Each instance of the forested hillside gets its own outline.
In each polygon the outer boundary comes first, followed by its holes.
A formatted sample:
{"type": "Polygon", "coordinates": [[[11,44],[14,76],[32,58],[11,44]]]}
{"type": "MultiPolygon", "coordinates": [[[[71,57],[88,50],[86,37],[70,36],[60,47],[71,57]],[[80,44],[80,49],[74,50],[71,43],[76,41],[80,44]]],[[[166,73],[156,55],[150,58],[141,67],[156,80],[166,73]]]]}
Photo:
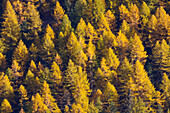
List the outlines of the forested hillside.
{"type": "Polygon", "coordinates": [[[3,113],[169,113],[170,107],[170,15],[170,1],[166,0],[0,0],[0,112],[3,113]]]}

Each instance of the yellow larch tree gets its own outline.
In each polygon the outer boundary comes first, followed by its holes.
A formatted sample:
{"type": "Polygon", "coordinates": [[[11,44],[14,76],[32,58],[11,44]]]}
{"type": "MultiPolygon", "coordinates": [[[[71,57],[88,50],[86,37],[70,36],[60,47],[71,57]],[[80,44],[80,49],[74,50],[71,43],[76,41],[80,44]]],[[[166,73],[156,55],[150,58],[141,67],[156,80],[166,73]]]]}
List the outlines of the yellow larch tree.
{"type": "Polygon", "coordinates": [[[30,67],[27,69],[29,70],[35,74],[37,74],[38,70],[36,65],[34,61],[32,60],[31,59],[30,67]]]}
{"type": "Polygon", "coordinates": [[[7,99],[4,99],[2,103],[1,104],[1,113],[9,113],[13,112],[12,108],[10,104],[7,99]]]}
{"type": "Polygon", "coordinates": [[[124,35],[125,34],[127,36],[131,35],[130,34],[129,31],[130,33],[130,27],[126,20],[123,20],[122,24],[120,28],[120,29],[124,35]]]}
{"type": "Polygon", "coordinates": [[[134,94],[135,95],[139,97],[144,98],[144,102],[146,102],[148,107],[152,110],[154,111],[155,109],[156,111],[155,107],[158,107],[159,104],[162,105],[162,102],[160,98],[160,92],[155,90],[154,86],[151,82],[148,76],[146,70],[145,72],[144,66],[140,63],[141,62],[137,60],[135,64],[134,71],[134,73],[133,78],[136,85],[135,89],[134,94]],[[156,102],[157,104],[154,103],[156,102]]]}
{"type": "Polygon", "coordinates": [[[8,48],[16,46],[19,38],[20,38],[20,34],[21,36],[20,31],[21,31],[20,26],[18,22],[17,16],[14,9],[13,8],[13,7],[10,2],[11,1],[7,1],[6,4],[6,9],[3,16],[4,16],[4,22],[2,23],[2,27],[3,27],[1,31],[2,31],[1,34],[2,37],[4,42],[8,48]]]}
{"type": "Polygon", "coordinates": [[[131,57],[131,61],[133,62],[134,60],[138,60],[142,63],[144,64],[146,61],[147,55],[146,54],[146,50],[145,52],[144,47],[141,40],[139,36],[135,33],[134,37],[132,39],[131,37],[130,47],[129,47],[131,51],[131,55],[130,53],[131,57]]]}
{"type": "Polygon", "coordinates": [[[76,34],[78,38],[83,37],[81,38],[85,38],[85,35],[86,31],[85,33],[86,29],[86,24],[84,20],[83,19],[82,17],[79,22],[75,31],[76,34]]]}
{"type": "Polygon", "coordinates": [[[166,73],[164,73],[162,77],[162,84],[160,84],[160,88],[163,92],[162,93],[162,98],[164,101],[163,106],[164,104],[164,110],[167,111],[170,105],[169,101],[170,103],[170,81],[166,73]]]}
{"type": "Polygon", "coordinates": [[[24,86],[22,85],[21,84],[18,90],[19,94],[19,99],[20,97],[19,101],[21,105],[21,107],[24,107],[25,103],[29,98],[27,96],[27,92],[24,86]]]}
{"type": "Polygon", "coordinates": [[[76,37],[74,33],[72,32],[68,40],[67,45],[68,51],[69,51],[71,55],[71,59],[77,64],[84,67],[85,66],[86,66],[87,57],[82,48],[76,37]]]}
{"type": "Polygon", "coordinates": [[[168,73],[170,72],[169,70],[170,62],[170,55],[169,51],[170,47],[164,39],[160,42],[161,41],[157,41],[155,45],[152,50],[153,56],[151,56],[153,63],[153,71],[157,73],[154,74],[154,79],[157,80],[161,79],[160,76],[160,74],[165,72],[168,73]]]}
{"type": "Polygon", "coordinates": [[[146,2],[143,1],[141,10],[140,11],[140,15],[142,19],[142,25],[145,26],[146,26],[149,21],[150,15],[151,17],[151,13],[150,9],[146,3],[146,2]]]}
{"type": "Polygon", "coordinates": [[[34,76],[34,75],[29,69],[26,75],[25,82],[24,80],[25,83],[28,94],[29,94],[28,96],[29,98],[31,94],[33,94],[37,93],[40,89],[40,85],[39,78],[34,76]]]}
{"type": "Polygon", "coordinates": [[[44,104],[46,105],[50,112],[61,113],[61,110],[59,109],[55,100],[51,94],[51,91],[47,82],[45,81],[44,80],[42,91],[42,96],[44,104]]]}
{"type": "Polygon", "coordinates": [[[88,110],[88,105],[89,101],[88,96],[89,96],[91,91],[90,88],[87,78],[87,75],[85,71],[83,71],[81,66],[75,66],[73,62],[70,60],[68,64],[68,66],[66,72],[66,81],[65,81],[67,85],[71,91],[72,95],[75,100],[76,105],[80,105],[83,110],[83,111],[87,112],[88,110]]]}
{"type": "Polygon", "coordinates": [[[118,50],[119,56],[120,58],[124,58],[127,54],[126,52],[128,47],[129,41],[125,35],[121,32],[121,31],[120,29],[118,35],[116,39],[118,44],[118,50]]]}
{"type": "Polygon", "coordinates": [[[29,53],[26,46],[25,45],[22,40],[20,40],[17,47],[14,52],[13,55],[13,60],[17,61],[21,67],[21,68],[24,72],[24,68],[25,69],[27,64],[29,60],[29,53]]]}
{"type": "Polygon", "coordinates": [[[97,43],[98,38],[97,33],[93,26],[89,23],[88,22],[86,29],[86,40],[92,40],[93,43],[97,43]]]}
{"type": "MultiPolygon", "coordinates": [[[[62,77],[61,72],[59,67],[55,61],[54,60],[51,66],[51,69],[52,73],[51,78],[54,84],[55,86],[55,84],[58,85],[61,83],[62,77]]],[[[56,85],[55,87],[57,87],[56,85]]]]}
{"type": "Polygon", "coordinates": [[[111,10],[109,10],[105,13],[105,17],[108,23],[111,30],[111,31],[115,31],[114,30],[116,27],[116,19],[114,15],[111,10]]]}
{"type": "Polygon", "coordinates": [[[37,47],[38,45],[36,47],[34,43],[33,42],[29,48],[30,58],[31,59],[35,61],[37,61],[38,57],[39,48],[37,47]]]}
{"type": "Polygon", "coordinates": [[[97,31],[99,35],[103,35],[102,34],[104,30],[109,31],[110,31],[110,28],[108,22],[105,17],[104,14],[101,14],[101,15],[98,22],[97,21],[98,30],[97,31]]]}
{"type": "Polygon", "coordinates": [[[107,46],[107,48],[112,47],[116,48],[118,44],[117,43],[116,37],[110,30],[108,31],[104,30],[103,33],[102,38],[103,36],[104,41],[103,39],[105,46],[107,46]]]}
{"type": "Polygon", "coordinates": [[[7,66],[6,57],[5,59],[6,56],[1,53],[0,54],[0,70],[1,72],[5,71],[5,70],[7,66]]]}
{"type": "Polygon", "coordinates": [[[57,26],[55,27],[59,27],[60,26],[62,22],[61,22],[64,15],[64,11],[65,12],[59,2],[58,0],[56,3],[55,9],[54,7],[54,12],[53,16],[54,18],[57,22],[57,26]]]}
{"type": "Polygon", "coordinates": [[[31,99],[32,105],[32,113],[37,113],[37,112],[41,113],[50,112],[46,105],[43,103],[43,99],[39,93],[36,93],[35,97],[34,94],[31,99]]]}
{"type": "MultiPolygon", "coordinates": [[[[109,105],[112,101],[114,103],[117,108],[118,106],[118,102],[119,98],[116,88],[113,86],[115,85],[113,85],[109,82],[107,82],[106,86],[103,93],[103,100],[102,98],[103,102],[105,102],[109,105]]],[[[109,110],[109,106],[105,106],[106,108],[107,109],[103,111],[110,112],[108,111],[112,112],[109,110]]]]}
{"type": "Polygon", "coordinates": [[[46,28],[46,34],[48,34],[51,38],[53,41],[55,37],[55,34],[53,30],[49,24],[48,24],[46,28]]]}
{"type": "Polygon", "coordinates": [[[108,53],[106,55],[106,60],[107,64],[111,70],[117,70],[118,66],[119,66],[120,62],[117,56],[114,52],[113,49],[109,48],[108,51],[108,53]]]}
{"type": "Polygon", "coordinates": [[[8,77],[7,75],[2,74],[1,77],[1,82],[2,82],[1,86],[0,90],[1,88],[0,93],[0,100],[2,103],[2,100],[6,98],[7,99],[11,101],[13,100],[14,94],[14,90],[12,86],[11,87],[11,82],[8,77]]]}
{"type": "Polygon", "coordinates": [[[55,56],[55,50],[56,52],[55,47],[55,46],[51,36],[50,37],[48,33],[46,33],[43,40],[44,40],[42,47],[41,56],[42,60],[48,65],[51,65],[52,61],[53,60],[55,56]]]}

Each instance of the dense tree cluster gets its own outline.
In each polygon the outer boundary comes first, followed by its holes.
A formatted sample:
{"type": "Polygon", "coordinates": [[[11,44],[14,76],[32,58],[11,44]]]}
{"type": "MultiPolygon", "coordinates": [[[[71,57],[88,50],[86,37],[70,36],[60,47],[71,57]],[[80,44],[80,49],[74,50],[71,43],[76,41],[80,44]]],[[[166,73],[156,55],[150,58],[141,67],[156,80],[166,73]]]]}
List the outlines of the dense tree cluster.
{"type": "Polygon", "coordinates": [[[170,2],[167,0],[1,0],[0,3],[0,112],[5,113],[94,113],[169,113],[170,105],[170,14],[170,2]]]}

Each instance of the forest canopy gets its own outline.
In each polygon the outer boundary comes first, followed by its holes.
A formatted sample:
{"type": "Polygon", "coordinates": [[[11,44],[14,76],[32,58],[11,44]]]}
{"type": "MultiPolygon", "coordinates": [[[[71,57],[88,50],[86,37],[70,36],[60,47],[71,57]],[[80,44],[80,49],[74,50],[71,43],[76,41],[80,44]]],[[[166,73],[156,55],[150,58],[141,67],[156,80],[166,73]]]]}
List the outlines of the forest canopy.
{"type": "Polygon", "coordinates": [[[0,112],[3,113],[169,113],[170,107],[170,1],[166,0],[0,0],[0,112]]]}

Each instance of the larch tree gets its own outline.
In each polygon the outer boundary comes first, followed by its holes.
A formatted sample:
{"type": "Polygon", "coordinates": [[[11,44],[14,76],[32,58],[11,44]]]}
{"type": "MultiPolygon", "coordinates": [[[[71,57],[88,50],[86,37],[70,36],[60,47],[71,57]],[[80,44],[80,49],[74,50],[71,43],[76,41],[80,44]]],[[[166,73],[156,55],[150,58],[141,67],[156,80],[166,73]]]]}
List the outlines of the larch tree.
{"type": "Polygon", "coordinates": [[[103,39],[104,43],[104,45],[108,47],[106,48],[111,48],[109,47],[113,48],[111,47],[116,48],[118,44],[116,38],[116,37],[110,30],[108,31],[104,30],[103,33],[102,38],[103,36],[104,41],[103,39]]]}
{"type": "Polygon", "coordinates": [[[82,17],[77,25],[77,29],[76,27],[75,33],[77,36],[79,40],[80,37],[85,38],[86,32],[86,24],[84,20],[83,19],[82,17]]]}
{"type": "Polygon", "coordinates": [[[160,88],[163,92],[162,93],[162,99],[164,100],[163,104],[164,106],[164,110],[167,111],[170,105],[170,81],[166,73],[164,73],[162,77],[162,84],[160,84],[160,88]]]}
{"type": "Polygon", "coordinates": [[[51,71],[52,71],[51,80],[52,80],[53,84],[56,89],[57,85],[60,85],[62,81],[62,75],[61,75],[61,72],[59,67],[55,61],[53,61],[52,65],[51,65],[51,71]],[[56,86],[55,86],[56,85],[56,86]]]}
{"type": "MultiPolygon", "coordinates": [[[[115,106],[118,107],[118,102],[119,98],[116,88],[113,86],[115,85],[113,85],[109,82],[107,82],[106,86],[103,93],[103,98],[105,99],[102,101],[107,103],[107,105],[108,105],[113,102],[114,102],[115,106]]],[[[110,109],[109,108],[109,106],[105,106],[106,108],[105,107],[106,110],[105,111],[109,112],[110,111],[110,112],[113,112],[111,111],[110,110],[110,109]]]]}
{"type": "Polygon", "coordinates": [[[26,102],[27,102],[29,98],[27,96],[27,92],[24,86],[22,85],[21,84],[18,90],[19,94],[19,100],[21,107],[26,107],[26,102]]]}
{"type": "Polygon", "coordinates": [[[106,60],[107,64],[111,70],[117,70],[118,66],[119,66],[120,62],[117,56],[114,52],[113,49],[109,48],[108,51],[108,53],[106,55],[106,60]]]}
{"type": "Polygon", "coordinates": [[[101,14],[101,15],[98,22],[97,21],[98,30],[97,30],[99,35],[103,35],[102,34],[104,30],[109,31],[110,31],[110,28],[108,23],[104,15],[105,14],[101,14]]]}
{"type": "Polygon", "coordinates": [[[97,43],[98,37],[97,33],[93,26],[89,23],[88,22],[86,29],[86,38],[87,40],[91,40],[93,43],[97,43]]]}
{"type": "Polygon", "coordinates": [[[38,71],[37,67],[34,61],[32,59],[30,65],[28,69],[29,70],[36,75],[37,75],[38,71]]]}
{"type": "Polygon", "coordinates": [[[24,68],[25,69],[27,64],[29,60],[29,53],[26,46],[25,45],[22,40],[20,40],[16,49],[15,50],[13,54],[13,60],[17,61],[21,67],[24,72],[24,68]]]}
{"type": "Polygon", "coordinates": [[[30,95],[37,93],[40,89],[40,85],[39,78],[34,76],[34,75],[29,69],[26,75],[25,82],[25,83],[28,94],[28,97],[30,97],[30,95]]]}
{"type": "Polygon", "coordinates": [[[79,65],[86,66],[87,57],[82,48],[76,37],[74,33],[72,32],[68,40],[67,45],[68,50],[70,53],[71,57],[70,57],[75,63],[79,65]]]}
{"type": "Polygon", "coordinates": [[[46,32],[45,33],[49,35],[53,41],[55,38],[55,34],[53,30],[49,24],[48,24],[46,28],[46,32]]]}
{"type": "Polygon", "coordinates": [[[160,92],[155,90],[154,86],[151,82],[148,76],[146,70],[145,72],[144,66],[140,63],[141,62],[137,60],[135,64],[134,71],[133,79],[134,79],[136,86],[135,90],[133,94],[134,95],[138,96],[145,99],[143,100],[148,103],[147,104],[151,109],[152,110],[154,111],[156,109],[153,107],[158,107],[159,103],[161,106],[162,102],[160,98],[160,92]],[[157,103],[155,106],[155,102],[157,103]]]}
{"type": "Polygon", "coordinates": [[[150,9],[146,3],[146,2],[143,1],[141,11],[140,9],[140,14],[142,15],[140,15],[142,19],[142,25],[145,26],[146,26],[149,21],[150,15],[151,17],[151,13],[150,9]]]}
{"type": "Polygon", "coordinates": [[[121,32],[121,31],[120,29],[118,35],[116,39],[118,44],[117,47],[118,45],[118,51],[119,55],[117,55],[121,58],[123,58],[128,54],[126,52],[128,47],[129,41],[125,35],[121,32]]]}
{"type": "MultiPolygon", "coordinates": [[[[65,14],[62,19],[62,23],[60,27],[60,32],[62,32],[64,36],[64,37],[68,38],[73,30],[72,26],[71,25],[71,20],[70,22],[69,18],[67,14],[65,14]]],[[[66,43],[66,40],[65,41],[66,43]]]]}
{"type": "Polygon", "coordinates": [[[55,100],[51,94],[51,90],[50,90],[49,86],[46,81],[44,81],[42,91],[42,96],[44,104],[46,105],[50,112],[61,113],[61,110],[59,109],[55,100]]]}
{"type": "Polygon", "coordinates": [[[81,18],[85,18],[86,17],[86,13],[88,6],[87,8],[88,4],[87,6],[87,0],[77,0],[74,7],[74,13],[75,17],[74,15],[74,21],[73,21],[76,25],[81,18]]]}
{"type": "Polygon", "coordinates": [[[1,112],[2,113],[9,113],[13,112],[12,108],[10,104],[7,99],[4,99],[2,103],[1,104],[1,110],[0,108],[1,112]]]}
{"type": "Polygon", "coordinates": [[[11,1],[7,1],[6,4],[6,9],[3,16],[4,16],[4,22],[2,23],[2,27],[3,27],[1,31],[2,31],[1,34],[2,37],[4,42],[8,48],[9,49],[14,49],[10,47],[15,47],[17,44],[19,37],[20,39],[21,33],[20,34],[21,29],[20,26],[18,22],[17,16],[14,9],[13,8],[13,7],[10,2],[11,1]]]}
{"type": "Polygon", "coordinates": [[[0,70],[1,72],[5,71],[5,70],[7,66],[6,57],[5,59],[6,56],[1,53],[0,54],[0,70]]]}
{"type": "Polygon", "coordinates": [[[109,10],[105,13],[105,17],[108,23],[111,30],[111,31],[115,31],[114,30],[116,27],[116,19],[114,15],[111,10],[109,10]]]}
{"type": "Polygon", "coordinates": [[[37,47],[38,45],[37,46],[35,45],[34,44],[33,42],[29,48],[30,59],[35,60],[33,61],[37,61],[38,57],[39,48],[37,47]]]}
{"type": "Polygon", "coordinates": [[[58,0],[56,3],[55,9],[54,7],[54,12],[53,16],[54,18],[57,22],[57,26],[55,27],[58,27],[63,23],[61,22],[64,15],[64,11],[65,12],[59,2],[58,0]]]}
{"type": "MultiPolygon", "coordinates": [[[[170,48],[166,41],[163,39],[160,44],[160,41],[157,41],[155,45],[152,49],[153,56],[151,57],[153,62],[153,71],[154,75],[153,78],[154,80],[158,80],[162,78],[161,77],[160,75],[165,72],[168,73],[169,73],[170,59],[169,60],[170,56],[169,51],[170,48]]],[[[160,81],[159,82],[160,84],[160,81]]]]}
{"type": "Polygon", "coordinates": [[[94,0],[93,4],[93,8],[92,9],[93,15],[91,21],[92,25],[96,28],[97,28],[97,24],[99,20],[99,19],[101,16],[101,15],[105,13],[105,5],[103,4],[105,4],[103,0],[94,0]]]}
{"type": "Polygon", "coordinates": [[[12,86],[11,85],[11,81],[9,79],[7,75],[2,74],[1,76],[1,80],[2,84],[1,83],[1,88],[0,93],[1,91],[0,96],[0,100],[2,103],[2,100],[6,98],[7,99],[11,101],[13,100],[14,94],[14,90],[12,86]]]}
{"type": "Polygon", "coordinates": [[[134,72],[134,70],[132,66],[129,62],[127,58],[125,57],[123,61],[120,64],[119,69],[118,67],[118,71],[119,79],[118,77],[119,85],[117,88],[120,94],[119,93],[120,98],[119,103],[121,105],[120,107],[122,110],[121,111],[127,112],[128,109],[127,109],[129,105],[129,96],[131,85],[133,88],[132,84],[135,82],[132,81],[132,77],[134,72]],[[131,82],[130,80],[131,77],[131,82]]]}
{"type": "Polygon", "coordinates": [[[50,112],[46,105],[43,103],[43,99],[39,93],[36,93],[35,97],[34,94],[31,99],[32,105],[32,113],[33,113],[42,112],[40,113],[50,112]]]}
{"type": "Polygon", "coordinates": [[[48,33],[46,33],[43,39],[44,41],[42,46],[41,57],[44,62],[48,65],[51,65],[52,61],[53,60],[55,56],[55,53],[56,49],[55,51],[55,46],[51,36],[50,37],[48,33]]]}
{"type": "Polygon", "coordinates": [[[142,63],[144,64],[146,61],[147,55],[146,54],[146,50],[145,52],[144,47],[141,40],[139,36],[135,33],[134,37],[132,39],[131,37],[130,44],[131,55],[130,53],[131,57],[131,60],[132,62],[138,60],[142,63]]]}
{"type": "Polygon", "coordinates": [[[126,20],[123,20],[123,21],[120,27],[121,32],[127,36],[128,36],[132,35],[130,33],[130,27],[126,20]]]}
{"type": "Polygon", "coordinates": [[[37,10],[36,6],[30,2],[29,3],[28,1],[27,6],[25,10],[24,15],[26,19],[26,20],[22,26],[23,28],[22,27],[23,31],[23,34],[26,40],[29,41],[34,42],[36,45],[39,44],[39,40],[38,33],[39,32],[41,31],[42,21],[40,18],[39,12],[37,10]]]}
{"type": "Polygon", "coordinates": [[[78,67],[74,65],[74,63],[70,60],[68,64],[68,66],[66,72],[66,78],[65,76],[66,83],[69,88],[70,89],[74,99],[75,99],[76,106],[77,104],[81,105],[82,109],[87,112],[88,110],[88,101],[89,103],[88,96],[90,95],[91,89],[90,91],[90,86],[87,79],[87,75],[85,71],[83,71],[81,66],[78,66],[78,67]]]}

